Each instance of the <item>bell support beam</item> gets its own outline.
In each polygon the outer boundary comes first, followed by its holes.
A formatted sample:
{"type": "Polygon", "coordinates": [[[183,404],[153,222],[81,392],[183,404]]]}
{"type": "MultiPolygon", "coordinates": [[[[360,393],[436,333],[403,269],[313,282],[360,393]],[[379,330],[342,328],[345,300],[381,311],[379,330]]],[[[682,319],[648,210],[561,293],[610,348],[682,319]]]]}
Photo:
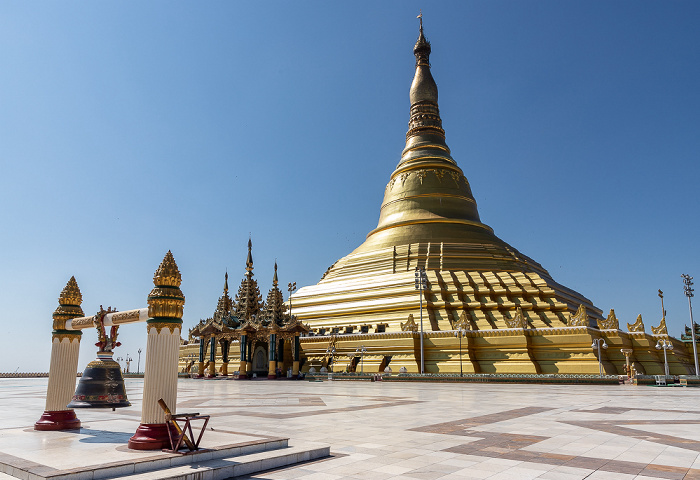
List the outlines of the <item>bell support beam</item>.
{"type": "Polygon", "coordinates": [[[66,327],[66,323],[73,318],[84,315],[81,307],[82,297],[75,278],[71,277],[59,297],[59,306],[53,314],[53,323],[52,344],[48,384],[46,398],[45,410],[41,417],[35,424],[35,430],[58,430],[79,429],[81,424],[73,409],[66,408],[75,391],[80,342],[82,332],[66,327]]]}
{"type": "MultiPolygon", "coordinates": [[[[145,322],[149,319],[148,314],[148,308],[140,308],[131,310],[107,313],[104,317],[104,327],[133,323],[145,322]]],[[[81,330],[89,328],[94,328],[96,316],[91,316],[85,317],[83,316],[66,321],[66,330],[81,330]]]]}
{"type": "Polygon", "coordinates": [[[176,414],[178,357],[183,310],[185,298],[180,289],[181,276],[172,254],[169,250],[154,275],[154,287],[148,297],[147,346],[141,423],[128,443],[129,448],[143,450],[159,450],[166,447],[170,444],[165,414],[157,402],[162,399],[169,408],[172,414],[176,414]]]}

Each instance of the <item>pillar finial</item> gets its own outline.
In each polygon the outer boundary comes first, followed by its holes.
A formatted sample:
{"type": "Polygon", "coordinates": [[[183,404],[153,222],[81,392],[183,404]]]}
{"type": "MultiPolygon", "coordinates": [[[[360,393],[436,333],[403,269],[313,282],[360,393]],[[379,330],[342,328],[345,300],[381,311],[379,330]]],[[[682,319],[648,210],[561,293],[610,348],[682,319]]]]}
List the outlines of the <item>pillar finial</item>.
{"type": "Polygon", "coordinates": [[[58,299],[59,305],[53,314],[53,327],[54,331],[65,330],[65,325],[66,321],[75,318],[85,316],[81,307],[82,301],[82,295],[74,276],[71,277],[61,292],[58,299]]]}
{"type": "Polygon", "coordinates": [[[180,288],[181,282],[181,274],[175,261],[173,254],[169,250],[153,276],[154,287],[147,298],[148,306],[149,323],[159,322],[174,323],[181,323],[185,298],[180,288]]]}

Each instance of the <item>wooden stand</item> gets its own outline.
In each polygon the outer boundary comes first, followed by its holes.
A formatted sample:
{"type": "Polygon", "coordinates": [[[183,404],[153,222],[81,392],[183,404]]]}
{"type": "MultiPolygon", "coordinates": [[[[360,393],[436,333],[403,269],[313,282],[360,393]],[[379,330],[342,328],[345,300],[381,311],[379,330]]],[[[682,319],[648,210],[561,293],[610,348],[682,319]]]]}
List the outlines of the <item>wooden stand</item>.
{"type": "Polygon", "coordinates": [[[158,403],[164,411],[166,415],[166,420],[168,427],[173,427],[167,429],[170,441],[171,449],[163,449],[164,452],[183,454],[188,454],[199,450],[199,446],[210,417],[209,415],[199,415],[199,413],[171,414],[170,410],[161,398],[158,403]],[[192,420],[205,420],[202,426],[196,441],[194,441],[194,436],[191,424],[192,420]],[[183,442],[188,449],[188,452],[180,452],[183,442]],[[177,422],[184,420],[184,424],[181,425],[177,422]]]}

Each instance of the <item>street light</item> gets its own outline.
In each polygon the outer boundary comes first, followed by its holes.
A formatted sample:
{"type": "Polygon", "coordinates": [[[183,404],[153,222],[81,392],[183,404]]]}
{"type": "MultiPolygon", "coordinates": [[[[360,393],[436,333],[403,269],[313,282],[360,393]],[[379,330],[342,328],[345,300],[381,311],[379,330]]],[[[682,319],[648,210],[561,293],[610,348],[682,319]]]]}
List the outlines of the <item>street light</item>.
{"type": "Polygon", "coordinates": [[[598,352],[599,368],[599,374],[602,378],[603,372],[601,352],[601,346],[603,349],[607,349],[608,347],[603,338],[598,338],[593,340],[593,342],[591,346],[592,350],[597,348],[598,352]]]}
{"type": "Polygon", "coordinates": [[[296,282],[290,282],[289,284],[288,282],[289,300],[289,308],[290,322],[292,319],[292,299],[291,297],[294,291],[297,289],[296,282]]]}
{"type": "Polygon", "coordinates": [[[454,335],[459,338],[459,348],[460,370],[460,377],[464,376],[463,375],[462,351],[462,339],[465,334],[466,334],[466,330],[462,328],[460,328],[454,332],[454,335]]]}
{"type": "Polygon", "coordinates": [[[364,355],[367,351],[366,347],[363,345],[362,345],[356,349],[356,353],[360,353],[361,357],[361,373],[363,373],[363,359],[364,355]]]}
{"type": "Polygon", "coordinates": [[[663,348],[664,352],[664,360],[665,372],[665,376],[669,376],[669,369],[667,359],[667,350],[673,350],[673,345],[669,340],[665,339],[659,339],[659,340],[655,348],[659,350],[663,348]]]}
{"type": "Polygon", "coordinates": [[[427,287],[427,278],[426,274],[425,269],[420,267],[416,267],[415,272],[415,289],[420,291],[420,345],[421,367],[421,374],[425,373],[424,372],[424,348],[423,344],[424,340],[423,325],[423,292],[427,287]]]}
{"type": "Polygon", "coordinates": [[[140,373],[140,358],[142,350],[140,347],[138,350],[138,358],[137,369],[137,373],[140,373]]]}
{"type": "Polygon", "coordinates": [[[698,361],[697,348],[695,336],[695,325],[693,319],[691,298],[694,296],[693,293],[694,289],[692,288],[693,282],[692,283],[693,277],[686,274],[682,274],[681,277],[683,278],[684,286],[684,293],[688,299],[690,315],[691,327],[691,332],[693,347],[694,358],[695,368],[695,375],[698,376],[700,375],[700,370],[698,365],[698,361]]]}

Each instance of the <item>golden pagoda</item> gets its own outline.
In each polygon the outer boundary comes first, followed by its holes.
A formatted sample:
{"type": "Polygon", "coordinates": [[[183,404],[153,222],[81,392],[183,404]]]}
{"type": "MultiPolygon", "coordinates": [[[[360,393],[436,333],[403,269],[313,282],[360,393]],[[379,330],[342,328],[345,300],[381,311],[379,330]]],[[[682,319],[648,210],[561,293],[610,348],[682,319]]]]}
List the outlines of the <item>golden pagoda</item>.
{"type": "MultiPolygon", "coordinates": [[[[438,106],[438,89],[430,69],[431,46],[425,37],[421,20],[418,39],[414,47],[415,73],[410,89],[410,114],[404,150],[386,186],[377,227],[368,234],[364,243],[331,266],[317,284],[302,288],[292,296],[295,316],[310,327],[313,335],[300,339],[306,360],[303,371],[336,362],[352,372],[359,359],[354,352],[363,351],[364,371],[383,371],[388,365],[397,373],[402,366],[409,372],[419,372],[423,362],[426,373],[458,372],[462,363],[466,373],[598,373],[597,352],[591,348],[592,340],[600,335],[606,321],[601,310],[583,295],[556,282],[544,267],[495,235],[493,229],[481,221],[470,185],[447,145],[438,106]],[[421,293],[413,280],[423,270],[428,281],[421,293]]],[[[616,340],[605,337],[612,347],[601,361],[607,373],[623,373],[626,357],[619,347],[634,349],[632,337],[615,329],[616,340]]],[[[631,355],[640,372],[644,372],[644,361],[631,355]]],[[[654,338],[643,340],[643,351],[654,338]]],[[[647,358],[650,363],[658,367],[658,359],[647,358]]]]}

